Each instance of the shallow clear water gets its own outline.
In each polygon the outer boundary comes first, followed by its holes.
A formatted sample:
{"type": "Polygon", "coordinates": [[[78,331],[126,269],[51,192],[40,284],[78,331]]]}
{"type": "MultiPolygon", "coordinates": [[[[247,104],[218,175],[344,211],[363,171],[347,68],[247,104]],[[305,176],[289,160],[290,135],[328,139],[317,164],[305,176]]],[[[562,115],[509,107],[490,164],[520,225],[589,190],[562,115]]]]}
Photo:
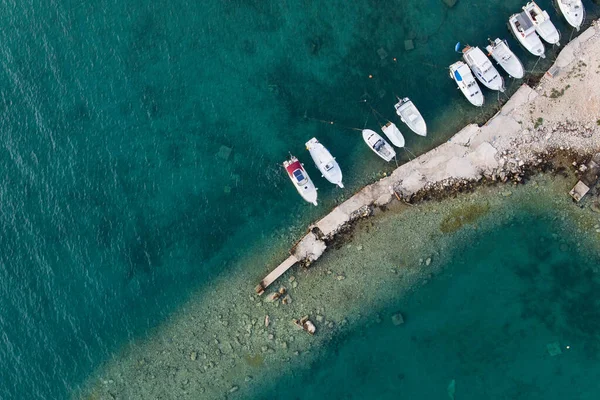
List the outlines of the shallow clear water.
{"type": "MultiPolygon", "coordinates": [[[[494,229],[479,231],[471,241],[457,246],[452,257],[443,261],[443,271],[424,286],[406,296],[398,296],[397,302],[372,311],[384,316],[381,322],[355,328],[345,336],[335,340],[304,370],[282,374],[273,389],[258,398],[347,399],[449,398],[448,387],[454,379],[456,399],[590,399],[599,397],[600,385],[596,378],[600,372],[598,339],[600,322],[598,260],[579,256],[577,244],[566,241],[557,234],[562,231],[551,213],[535,214],[520,212],[494,229]],[[394,326],[388,317],[399,311],[404,315],[404,325],[394,326]],[[563,354],[551,355],[547,347],[556,345],[563,354]]],[[[397,238],[389,237],[390,243],[397,238]]]]}
{"type": "MultiPolygon", "coordinates": [[[[207,286],[216,275],[229,273],[234,261],[261,249],[261,243],[277,239],[292,243],[309,221],[327,212],[337,199],[347,197],[381,170],[392,168],[376,158],[349,127],[377,127],[376,120],[360,100],[366,94],[373,106],[392,119],[394,94],[412,96],[428,121],[432,133],[425,140],[406,133],[409,148],[422,151],[444,140],[464,122],[484,115],[468,106],[446,76],[445,67],[459,56],[452,52],[456,41],[483,44],[487,36],[506,35],[505,18],[519,6],[517,1],[489,1],[479,5],[461,1],[450,11],[438,0],[404,2],[385,6],[368,1],[315,4],[270,4],[254,1],[204,2],[162,1],[148,3],[105,0],[76,4],[30,0],[26,2],[3,2],[0,86],[2,102],[0,168],[3,172],[0,189],[0,326],[4,340],[0,350],[0,390],[3,398],[61,398],[127,341],[144,335],[171,314],[192,292],[207,286]],[[348,188],[340,192],[318,177],[302,145],[315,135],[339,158],[348,188]],[[290,151],[301,157],[320,188],[321,207],[314,208],[302,202],[278,165],[290,151]],[[416,50],[405,52],[405,39],[414,39],[416,50]],[[232,150],[229,157],[218,157],[222,145],[232,150]],[[337,122],[332,127],[305,117],[337,122]],[[382,47],[389,55],[383,61],[376,51],[382,47]]],[[[259,280],[263,267],[252,265],[259,280]]]]}

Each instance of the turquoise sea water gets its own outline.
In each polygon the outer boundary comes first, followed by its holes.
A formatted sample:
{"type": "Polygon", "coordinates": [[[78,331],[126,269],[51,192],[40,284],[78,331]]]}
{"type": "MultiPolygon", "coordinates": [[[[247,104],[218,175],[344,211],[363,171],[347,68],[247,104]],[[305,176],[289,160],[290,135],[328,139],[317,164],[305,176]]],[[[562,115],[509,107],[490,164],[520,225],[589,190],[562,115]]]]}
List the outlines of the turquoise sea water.
{"type": "MultiPolygon", "coordinates": [[[[261,242],[283,239],[291,243],[311,220],[327,212],[339,197],[347,197],[379,171],[390,167],[374,157],[354,131],[304,118],[334,120],[343,126],[377,128],[374,118],[359,100],[365,97],[388,118],[393,118],[394,94],[411,96],[428,120],[431,133],[425,140],[405,132],[409,148],[422,151],[444,140],[463,123],[482,116],[482,111],[471,108],[446,76],[445,67],[459,56],[452,51],[457,41],[483,45],[487,36],[508,35],[504,21],[521,3],[514,1],[460,2],[451,10],[438,0],[378,3],[367,1],[320,3],[270,3],[254,1],[186,1],[120,2],[103,0],[89,3],[27,1],[2,3],[0,91],[2,101],[0,165],[0,328],[2,332],[0,387],[1,398],[63,398],[124,343],[142,336],[172,313],[192,292],[206,286],[218,274],[229,274],[232,261],[260,249],[261,242]],[[313,177],[318,178],[303,145],[315,135],[336,155],[344,171],[347,188],[343,193],[320,179],[316,179],[323,205],[316,209],[302,202],[278,165],[290,151],[302,158],[313,177]],[[406,39],[414,39],[416,50],[404,51],[406,39]],[[222,145],[232,150],[228,157],[218,157],[222,145]],[[376,51],[382,47],[389,55],[383,61],[376,51]]],[[[250,265],[257,270],[257,281],[264,268],[250,265]]],[[[552,12],[558,26],[565,24],[552,12]]]]}
{"type": "Polygon", "coordinates": [[[471,241],[456,246],[453,257],[443,260],[443,271],[423,287],[372,312],[384,316],[381,322],[355,328],[344,337],[333,341],[306,370],[284,373],[271,390],[253,398],[332,399],[397,399],[401,398],[422,399],[597,399],[600,392],[599,335],[600,311],[598,307],[599,276],[598,271],[599,259],[578,253],[577,243],[564,240],[559,233],[563,231],[552,213],[526,213],[521,211],[491,230],[480,230],[471,241]],[[395,327],[388,317],[399,311],[403,314],[405,323],[395,327]],[[454,380],[455,397],[449,396],[448,388],[454,380]],[[549,349],[558,349],[559,354],[551,353],[549,349]]]}

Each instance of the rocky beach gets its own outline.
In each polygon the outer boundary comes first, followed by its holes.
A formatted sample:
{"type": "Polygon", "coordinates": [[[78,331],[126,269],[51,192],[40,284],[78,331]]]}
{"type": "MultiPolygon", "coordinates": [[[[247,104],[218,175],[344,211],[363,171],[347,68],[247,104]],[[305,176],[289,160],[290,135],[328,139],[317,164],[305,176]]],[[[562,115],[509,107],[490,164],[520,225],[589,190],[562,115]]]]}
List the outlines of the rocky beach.
{"type": "MultiPolygon", "coordinates": [[[[482,232],[491,232],[495,226],[513,224],[520,212],[526,212],[552,224],[554,231],[538,239],[561,252],[571,249],[592,265],[598,265],[600,224],[595,189],[578,205],[567,195],[593,154],[600,151],[600,25],[596,22],[563,48],[550,71],[533,86],[523,85],[484,126],[469,125],[440,146],[397,168],[392,174],[363,189],[312,226],[308,234],[294,248],[291,255],[310,268],[292,267],[261,296],[252,289],[260,278],[240,267],[237,275],[217,278],[210,288],[202,290],[145,341],[133,341],[111,360],[73,398],[91,399],[206,398],[263,398],[278,392],[275,382],[285,376],[301,376],[324,360],[326,350],[357,331],[368,332],[374,325],[405,329],[413,323],[402,307],[394,305],[393,299],[407,297],[445,278],[449,261],[456,259],[457,243],[477,243],[482,232]],[[316,325],[316,334],[312,337],[291,322],[306,315],[316,325]]],[[[281,254],[281,248],[275,247],[255,255],[244,263],[265,266],[265,273],[276,265],[273,254],[281,254]]]]}

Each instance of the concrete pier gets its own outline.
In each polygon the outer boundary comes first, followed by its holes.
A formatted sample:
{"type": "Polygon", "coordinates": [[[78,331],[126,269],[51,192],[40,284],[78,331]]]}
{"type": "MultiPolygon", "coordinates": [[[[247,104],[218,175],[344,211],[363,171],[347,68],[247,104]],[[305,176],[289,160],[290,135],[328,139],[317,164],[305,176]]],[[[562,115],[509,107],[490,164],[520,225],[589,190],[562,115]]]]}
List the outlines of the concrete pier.
{"type": "Polygon", "coordinates": [[[296,262],[314,262],[326,249],[325,241],[331,239],[348,224],[357,219],[369,215],[373,206],[382,206],[397,198],[408,201],[418,192],[436,187],[450,187],[455,181],[478,181],[484,177],[505,182],[508,176],[517,175],[527,166],[541,163],[544,155],[555,149],[567,149],[585,154],[600,151],[600,80],[596,70],[600,62],[600,31],[597,20],[593,25],[564,47],[553,65],[535,89],[523,84],[496,115],[483,126],[472,124],[465,127],[444,144],[399,167],[390,175],[362,189],[313,225],[310,232],[291,250],[292,255],[265,278],[257,288],[262,291],[296,262]]]}

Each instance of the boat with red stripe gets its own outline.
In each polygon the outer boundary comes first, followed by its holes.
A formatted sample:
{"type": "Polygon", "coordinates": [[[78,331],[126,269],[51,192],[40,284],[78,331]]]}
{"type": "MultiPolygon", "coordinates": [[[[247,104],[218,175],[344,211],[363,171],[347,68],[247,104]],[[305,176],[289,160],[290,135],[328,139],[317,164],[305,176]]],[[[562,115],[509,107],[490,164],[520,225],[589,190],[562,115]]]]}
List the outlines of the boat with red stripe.
{"type": "Polygon", "coordinates": [[[310,178],[303,166],[295,156],[290,155],[290,159],[283,162],[283,165],[289,177],[299,194],[308,202],[317,205],[317,189],[310,178]]]}

